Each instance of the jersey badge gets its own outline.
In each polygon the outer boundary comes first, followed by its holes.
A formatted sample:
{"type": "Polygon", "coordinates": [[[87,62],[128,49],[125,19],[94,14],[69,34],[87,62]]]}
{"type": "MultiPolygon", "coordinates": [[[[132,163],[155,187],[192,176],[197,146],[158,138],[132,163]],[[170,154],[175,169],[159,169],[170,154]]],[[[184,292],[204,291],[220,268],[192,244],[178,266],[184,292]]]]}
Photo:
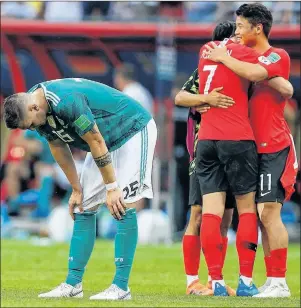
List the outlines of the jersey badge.
{"type": "Polygon", "coordinates": [[[273,63],[274,63],[278,62],[281,58],[282,57],[278,54],[274,52],[272,52],[267,58],[273,63]]]}
{"type": "Polygon", "coordinates": [[[261,56],[258,58],[259,62],[260,62],[266,65],[270,65],[272,63],[268,58],[264,56],[261,56]]]}
{"type": "Polygon", "coordinates": [[[51,127],[56,128],[56,124],[54,119],[53,116],[48,116],[47,119],[48,123],[51,127]]]}

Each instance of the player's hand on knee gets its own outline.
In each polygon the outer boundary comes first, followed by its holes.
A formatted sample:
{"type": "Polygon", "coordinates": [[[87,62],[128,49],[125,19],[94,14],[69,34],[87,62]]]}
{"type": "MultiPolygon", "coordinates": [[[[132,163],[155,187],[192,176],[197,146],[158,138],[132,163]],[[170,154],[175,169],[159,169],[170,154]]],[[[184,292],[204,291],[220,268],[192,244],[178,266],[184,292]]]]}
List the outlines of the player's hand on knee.
{"type": "Polygon", "coordinates": [[[121,192],[120,188],[115,188],[117,189],[107,191],[107,206],[110,212],[114,218],[119,220],[122,219],[122,216],[125,215],[125,209],[126,209],[124,201],[122,191],[121,192]]]}
{"type": "Polygon", "coordinates": [[[74,220],[74,210],[76,206],[78,207],[80,212],[81,212],[82,214],[83,210],[84,212],[82,203],[83,195],[81,190],[73,190],[71,195],[69,199],[69,213],[73,220],[74,220]]]}
{"type": "Polygon", "coordinates": [[[207,100],[207,102],[208,104],[213,107],[223,108],[227,108],[232,106],[235,102],[234,102],[233,98],[232,98],[221,93],[219,93],[223,88],[224,87],[221,87],[213,89],[208,95],[207,100]]]}

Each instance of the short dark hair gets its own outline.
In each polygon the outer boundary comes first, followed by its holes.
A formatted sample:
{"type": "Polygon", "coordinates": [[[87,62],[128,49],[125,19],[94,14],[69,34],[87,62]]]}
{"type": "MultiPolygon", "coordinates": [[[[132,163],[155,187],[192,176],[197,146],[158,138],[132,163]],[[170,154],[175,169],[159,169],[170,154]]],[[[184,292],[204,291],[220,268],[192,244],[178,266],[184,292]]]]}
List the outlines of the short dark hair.
{"type": "Polygon", "coordinates": [[[3,107],[4,107],[4,115],[3,117],[7,128],[14,129],[18,128],[19,126],[20,121],[22,121],[24,117],[24,112],[23,112],[21,103],[22,101],[20,95],[21,94],[13,94],[5,99],[3,107]]]}
{"type": "Polygon", "coordinates": [[[121,74],[125,79],[130,80],[137,80],[136,72],[135,67],[133,64],[129,63],[123,63],[122,65],[117,67],[114,72],[116,74],[121,74]]]}
{"type": "Polygon", "coordinates": [[[247,19],[252,26],[255,26],[262,23],[264,35],[268,38],[273,22],[273,18],[271,13],[263,4],[259,3],[251,3],[249,4],[244,4],[239,7],[236,11],[236,15],[238,16],[242,16],[243,18],[247,19]]]}
{"type": "Polygon", "coordinates": [[[235,22],[231,21],[223,21],[225,22],[220,22],[215,28],[212,35],[212,40],[215,41],[222,41],[226,38],[229,38],[234,35],[236,27],[236,26],[235,22]]]}

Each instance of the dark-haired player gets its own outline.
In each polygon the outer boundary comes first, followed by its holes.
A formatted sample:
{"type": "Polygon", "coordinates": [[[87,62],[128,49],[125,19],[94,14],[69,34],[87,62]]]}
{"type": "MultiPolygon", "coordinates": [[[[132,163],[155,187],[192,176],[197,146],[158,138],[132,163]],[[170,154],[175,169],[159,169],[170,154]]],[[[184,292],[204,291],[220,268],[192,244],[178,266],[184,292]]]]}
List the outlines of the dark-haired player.
{"type": "MultiPolygon", "coordinates": [[[[237,296],[253,296],[259,292],[252,281],[252,276],[257,246],[258,236],[255,196],[258,172],[258,160],[254,137],[248,117],[248,90],[251,85],[250,82],[234,73],[225,66],[210,60],[205,45],[200,50],[199,72],[200,82],[200,93],[207,93],[211,89],[223,84],[223,93],[233,98],[235,103],[232,107],[224,110],[215,108],[204,114],[199,132],[199,139],[197,149],[197,173],[203,197],[201,236],[202,246],[210,275],[212,280],[214,295],[221,296],[228,296],[222,274],[222,240],[220,232],[221,218],[224,212],[226,191],[230,189],[235,196],[239,217],[239,222],[236,243],[240,267],[240,276],[237,291],[237,296]]],[[[251,48],[238,44],[234,44],[229,41],[217,42],[220,49],[226,45],[228,49],[227,53],[238,59],[253,63],[258,63],[259,54],[251,48]]],[[[259,62],[267,76],[274,76],[267,64],[259,62]]]]}
{"type": "MultiPolygon", "coordinates": [[[[295,182],[298,166],[293,140],[288,126],[284,118],[285,99],[276,91],[267,86],[266,81],[260,82],[264,79],[278,76],[288,79],[290,70],[290,58],[285,50],[272,47],[269,43],[268,39],[273,20],[271,12],[262,4],[256,3],[241,5],[236,12],[236,35],[240,43],[250,47],[260,53],[259,63],[264,64],[268,71],[263,69],[261,65],[247,63],[233,58],[224,49],[218,48],[211,52],[210,59],[221,62],[241,77],[257,82],[254,92],[250,101],[250,118],[259,156],[259,173],[256,198],[258,211],[262,226],[263,242],[267,275],[267,280],[264,286],[259,289],[261,293],[255,297],[287,297],[291,295],[285,279],[287,263],[288,234],[280,215],[283,202],[289,199],[293,191],[293,186],[295,182]]],[[[293,94],[291,90],[289,97],[293,94]]]]}
{"type": "MultiPolygon", "coordinates": [[[[200,237],[201,213],[201,193],[200,188],[196,174],[195,161],[195,155],[201,118],[200,112],[206,112],[211,107],[223,108],[232,106],[234,102],[231,98],[219,93],[223,88],[214,89],[208,94],[199,94],[199,79],[198,70],[196,69],[184,85],[182,89],[176,96],[175,103],[180,106],[189,107],[189,116],[187,124],[187,148],[190,156],[189,175],[189,204],[191,208],[189,221],[182,241],[183,247],[183,254],[185,271],[187,279],[187,285],[186,294],[202,294],[206,292],[208,295],[213,294],[211,280],[210,276],[208,276],[208,282],[206,286],[200,283],[198,275],[199,269],[201,246],[200,237]],[[202,105],[198,105],[202,102],[202,105]]],[[[226,204],[226,210],[224,214],[221,226],[221,230],[223,242],[223,263],[226,255],[228,241],[227,234],[228,229],[232,221],[233,209],[235,204],[235,200],[231,194],[228,194],[226,204]]],[[[235,30],[235,23],[230,21],[220,23],[216,26],[213,32],[212,39],[217,41],[221,41],[232,36],[235,30]]],[[[235,291],[227,285],[228,294],[235,295],[235,291]]]]}

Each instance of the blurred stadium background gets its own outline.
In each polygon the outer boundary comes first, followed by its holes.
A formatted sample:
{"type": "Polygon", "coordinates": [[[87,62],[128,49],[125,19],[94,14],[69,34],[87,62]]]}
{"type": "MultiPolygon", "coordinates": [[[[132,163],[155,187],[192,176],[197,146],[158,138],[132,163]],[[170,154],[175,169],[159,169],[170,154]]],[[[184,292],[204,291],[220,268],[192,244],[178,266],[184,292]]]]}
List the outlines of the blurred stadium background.
{"type": "MultiPolygon", "coordinates": [[[[16,92],[25,91],[38,82],[65,77],[82,77],[98,81],[115,87],[131,95],[141,94],[139,99],[153,114],[159,127],[159,137],[154,165],[153,181],[155,194],[154,200],[143,204],[139,212],[139,224],[144,226],[139,231],[139,243],[168,243],[180,241],[188,218],[188,156],[185,144],[187,109],[174,106],[173,98],[197,66],[198,52],[201,45],[210,39],[213,28],[217,22],[234,18],[235,9],[244,2],[186,2],[182,1],[164,2],[118,2],[90,1],[82,2],[50,1],[16,2],[1,2],[1,107],[4,98],[16,92]]],[[[33,132],[7,131],[1,118],[1,238],[29,239],[51,243],[51,241],[68,242],[72,231],[72,222],[68,215],[67,205],[70,188],[63,174],[53,160],[45,142],[33,132]]],[[[270,38],[272,45],[283,48],[291,55],[291,73],[290,78],[295,90],[294,97],[286,104],[285,115],[295,139],[298,157],[300,159],[300,60],[300,2],[278,2],[264,1],[265,5],[271,9],[275,20],[270,38]]],[[[292,242],[300,240],[300,172],[295,193],[291,201],[283,206],[283,218],[288,228],[292,242]]],[[[97,234],[99,238],[113,239],[115,234],[115,224],[105,207],[99,213],[97,234]]],[[[85,157],[85,153],[72,149],[79,171],[85,157]]],[[[234,240],[237,220],[235,215],[229,238],[230,242],[234,240]]]]}

